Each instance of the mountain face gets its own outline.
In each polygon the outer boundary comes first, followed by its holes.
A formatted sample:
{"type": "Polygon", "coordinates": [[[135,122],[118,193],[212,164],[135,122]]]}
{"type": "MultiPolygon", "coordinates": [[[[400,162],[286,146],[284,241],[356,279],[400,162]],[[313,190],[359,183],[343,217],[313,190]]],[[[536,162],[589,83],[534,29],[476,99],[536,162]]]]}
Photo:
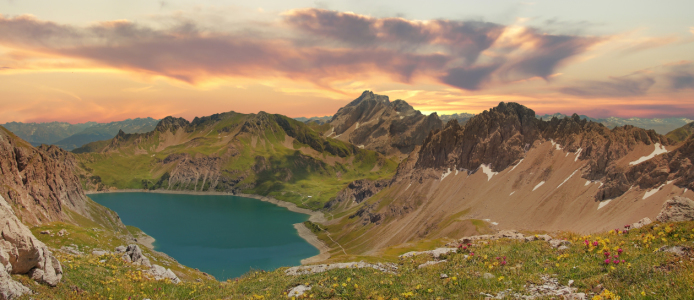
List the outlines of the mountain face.
{"type": "Polygon", "coordinates": [[[693,122],[667,133],[666,136],[674,141],[679,142],[686,140],[693,134],[694,134],[694,122],[693,122]]]}
{"type": "Polygon", "coordinates": [[[323,134],[327,137],[333,138],[356,145],[361,148],[375,151],[390,156],[394,155],[400,158],[407,156],[416,146],[421,144],[430,131],[442,128],[443,124],[436,114],[425,116],[404,101],[399,99],[391,102],[387,96],[377,95],[370,91],[365,91],[361,96],[344,107],[340,108],[329,122],[330,128],[323,134]]]}
{"type": "Polygon", "coordinates": [[[565,230],[588,233],[613,229],[647,217],[654,219],[661,210],[663,203],[674,196],[694,197],[694,138],[680,144],[654,132],[628,125],[610,129],[602,124],[583,119],[578,115],[541,121],[531,109],[515,103],[502,103],[496,107],[475,116],[463,127],[451,120],[443,129],[433,131],[399,166],[395,177],[384,187],[375,182],[355,185],[340,193],[351,199],[358,199],[362,202],[349,208],[350,216],[328,226],[331,236],[342,245],[359,245],[358,249],[346,247],[347,252],[364,253],[362,249],[372,251],[420,239],[480,233],[488,229],[565,230]],[[356,241],[349,233],[356,231],[363,233],[356,241]],[[365,200],[359,196],[371,193],[365,200]]]}
{"type": "MultiPolygon", "coordinates": [[[[645,129],[652,129],[661,134],[665,134],[678,128],[694,121],[687,118],[651,118],[653,119],[645,118],[624,118],[612,117],[601,119],[592,118],[581,114],[579,117],[586,120],[602,124],[611,129],[620,126],[630,125],[645,129]]],[[[544,120],[548,120],[555,117],[561,119],[569,117],[569,116],[559,113],[551,115],[547,114],[542,116],[536,116],[544,120]]]]}
{"type": "Polygon", "coordinates": [[[117,230],[124,230],[125,228],[114,213],[88,199],[83,190],[79,177],[74,173],[78,168],[74,155],[55,146],[43,146],[36,148],[4,128],[0,126],[0,194],[12,207],[17,217],[24,223],[34,225],[56,221],[71,222],[74,213],[81,215],[92,220],[105,220],[97,222],[105,226],[110,226],[117,230]]]}
{"type": "Polygon", "coordinates": [[[128,134],[121,131],[113,139],[88,144],[74,151],[77,155],[86,186],[92,190],[123,189],[148,189],[210,191],[267,195],[305,207],[316,209],[321,207],[352,181],[366,177],[376,179],[391,177],[396,169],[396,163],[382,155],[332,138],[325,137],[308,125],[284,116],[265,113],[247,114],[229,112],[195,119],[191,122],[181,118],[167,117],[161,120],[152,132],[137,134],[128,134]]]}
{"type": "Polygon", "coordinates": [[[154,129],[154,128],[159,121],[151,118],[139,118],[107,123],[103,123],[89,122],[76,124],[72,124],[63,122],[39,123],[30,123],[12,122],[4,124],[5,127],[21,138],[29,142],[34,146],[38,146],[42,144],[56,145],[69,151],[91,142],[110,139],[112,138],[121,130],[127,133],[141,133],[148,132],[154,129]]]}

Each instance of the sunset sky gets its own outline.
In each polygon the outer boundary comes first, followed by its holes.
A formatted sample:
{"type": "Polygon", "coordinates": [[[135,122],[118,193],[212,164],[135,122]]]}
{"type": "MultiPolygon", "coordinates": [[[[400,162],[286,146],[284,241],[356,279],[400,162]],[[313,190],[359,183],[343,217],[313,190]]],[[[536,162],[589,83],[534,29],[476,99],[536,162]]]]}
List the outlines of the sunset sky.
{"type": "Polygon", "coordinates": [[[227,111],[280,113],[291,117],[331,115],[366,89],[406,101],[423,112],[445,114],[460,112],[478,113],[503,101],[521,103],[540,113],[577,113],[597,117],[694,117],[694,1],[600,0],[569,1],[353,0],[331,1],[285,0],[228,1],[222,0],[192,1],[77,0],[57,1],[33,0],[0,0],[0,122],[92,121],[107,122],[129,118],[179,116],[187,119],[227,111]]]}

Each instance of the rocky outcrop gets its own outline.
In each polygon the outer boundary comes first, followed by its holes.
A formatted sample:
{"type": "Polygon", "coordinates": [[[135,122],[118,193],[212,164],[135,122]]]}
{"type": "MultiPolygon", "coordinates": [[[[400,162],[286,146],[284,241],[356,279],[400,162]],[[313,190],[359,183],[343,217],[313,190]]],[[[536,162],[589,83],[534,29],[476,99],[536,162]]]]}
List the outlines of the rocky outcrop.
{"type": "Polygon", "coordinates": [[[664,203],[661,211],[656,218],[657,221],[664,222],[677,222],[690,221],[694,220],[694,201],[688,198],[677,196],[669,200],[664,203]]]}
{"type": "Polygon", "coordinates": [[[38,224],[53,221],[63,221],[68,219],[64,209],[68,209],[87,216],[86,207],[87,198],[82,189],[79,179],[73,172],[77,164],[73,155],[55,146],[42,146],[36,149],[0,126],[0,194],[14,207],[18,217],[24,222],[30,224],[38,224]]]}
{"type": "Polygon", "coordinates": [[[377,95],[370,91],[365,91],[360,97],[338,110],[329,123],[333,128],[326,132],[326,136],[349,142],[363,148],[376,151],[386,155],[397,155],[403,157],[410,153],[416,145],[420,145],[431,131],[442,128],[443,124],[435,113],[428,116],[422,114],[403,100],[397,100],[390,102],[388,96],[377,95]]]}
{"type": "Polygon", "coordinates": [[[172,154],[164,160],[164,163],[175,163],[176,165],[170,173],[167,189],[182,190],[207,191],[215,188],[219,182],[221,174],[222,158],[214,156],[208,156],[198,155],[197,157],[187,154],[172,154]]]}
{"type": "Polygon", "coordinates": [[[616,163],[638,147],[658,144],[666,146],[672,143],[669,139],[652,131],[629,126],[619,127],[611,130],[601,124],[582,119],[577,115],[564,119],[553,118],[548,121],[542,121],[536,118],[533,110],[519,104],[502,102],[498,106],[473,117],[463,128],[454,120],[449,122],[442,130],[433,132],[427,137],[418,153],[410,155],[409,160],[416,159],[416,163],[408,162],[409,168],[401,166],[395,181],[408,178],[421,180],[439,178],[442,170],[475,171],[483,165],[494,172],[498,172],[518,163],[535,143],[550,141],[559,149],[573,153],[588,163],[583,177],[589,180],[602,180],[604,184],[596,196],[597,200],[610,199],[621,195],[636,184],[643,189],[655,187],[675,178],[684,178],[678,185],[691,184],[694,175],[690,156],[694,154],[694,144],[686,144],[674,152],[645,163],[625,167],[616,163]]]}
{"type": "Polygon", "coordinates": [[[325,208],[331,208],[343,203],[360,203],[369,198],[388,186],[390,180],[384,179],[385,180],[380,180],[360,179],[362,180],[357,180],[349,184],[346,188],[339,192],[337,196],[332,200],[326,203],[325,208]]]}
{"type": "Polygon", "coordinates": [[[122,258],[124,261],[132,263],[136,265],[141,265],[146,267],[150,267],[152,266],[149,259],[143,254],[141,248],[135,244],[131,244],[126,247],[120,246],[115,249],[115,252],[119,254],[122,253],[122,258]]]}
{"type": "Polygon", "coordinates": [[[0,295],[6,299],[11,299],[29,291],[19,283],[13,281],[9,274],[28,274],[32,279],[55,287],[60,281],[62,277],[62,269],[59,262],[42,242],[35,238],[31,232],[15,215],[13,210],[5,200],[1,195],[0,197],[0,295]]]}
{"type": "Polygon", "coordinates": [[[148,270],[143,273],[145,273],[150,275],[156,280],[170,280],[172,283],[177,284],[181,282],[181,281],[173,271],[171,271],[171,270],[155,264],[148,270]]]}

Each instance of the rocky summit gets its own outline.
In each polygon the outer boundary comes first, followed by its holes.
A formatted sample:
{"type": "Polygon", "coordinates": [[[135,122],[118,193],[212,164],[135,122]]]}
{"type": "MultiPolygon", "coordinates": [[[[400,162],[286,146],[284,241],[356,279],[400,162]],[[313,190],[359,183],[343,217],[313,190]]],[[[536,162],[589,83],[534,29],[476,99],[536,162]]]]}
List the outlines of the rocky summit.
{"type": "Polygon", "coordinates": [[[417,145],[421,145],[430,131],[442,128],[443,124],[436,113],[427,116],[416,110],[406,102],[402,100],[389,101],[388,96],[374,94],[370,91],[364,91],[362,95],[344,107],[340,108],[328,123],[331,127],[324,132],[325,136],[348,142],[362,148],[376,151],[383,154],[403,157],[410,153],[417,145]]]}

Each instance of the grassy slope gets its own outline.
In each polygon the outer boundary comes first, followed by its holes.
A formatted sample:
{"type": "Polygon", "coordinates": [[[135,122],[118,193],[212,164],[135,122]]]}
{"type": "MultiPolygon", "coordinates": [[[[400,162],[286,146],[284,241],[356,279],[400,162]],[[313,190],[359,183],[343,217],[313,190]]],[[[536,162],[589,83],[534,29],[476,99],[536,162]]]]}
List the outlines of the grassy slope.
{"type": "MultiPolygon", "coordinates": [[[[91,144],[77,150],[82,168],[106,186],[121,189],[135,189],[169,187],[165,175],[176,166],[161,163],[168,155],[186,153],[194,157],[209,156],[223,157],[222,175],[231,180],[243,179],[236,185],[244,187],[242,192],[270,196],[311,209],[319,209],[349,183],[355,180],[365,178],[378,179],[392,177],[397,166],[396,162],[372,151],[359,149],[351,145],[329,138],[323,138],[321,134],[305,124],[280,115],[268,115],[269,122],[254,132],[242,132],[229,142],[223,142],[224,137],[231,134],[257,115],[226,114],[220,119],[204,120],[195,126],[195,130],[189,133],[182,143],[170,146],[159,152],[155,151],[161,142],[159,132],[142,135],[126,135],[125,140],[118,152],[96,153],[83,151],[106,148],[107,143],[91,144]],[[267,170],[258,173],[250,171],[258,162],[261,156],[270,164],[267,170]],[[284,147],[284,141],[289,135],[295,139],[291,148],[284,147]],[[238,155],[226,156],[230,144],[238,151],[238,155]],[[313,155],[305,155],[300,149],[310,149],[313,155]]],[[[222,186],[212,187],[205,185],[204,190],[226,191],[227,187],[222,186]]],[[[194,185],[174,186],[173,189],[192,190],[194,185]]]]}
{"type": "Polygon", "coordinates": [[[666,134],[666,138],[667,137],[677,142],[680,142],[685,140],[694,133],[694,122],[693,122],[672,131],[666,134]]]}
{"type": "MultiPolygon", "coordinates": [[[[187,268],[174,269],[187,281],[179,285],[147,279],[135,266],[121,262],[118,258],[109,256],[97,257],[89,255],[78,257],[57,253],[63,265],[65,275],[62,283],[55,288],[34,284],[25,276],[13,276],[37,291],[42,299],[155,299],[282,299],[287,291],[299,284],[306,284],[312,287],[308,297],[320,299],[477,299],[482,292],[494,294],[508,289],[522,293],[526,284],[542,284],[541,275],[548,274],[559,279],[560,284],[567,285],[571,279],[579,292],[589,293],[600,284],[615,295],[627,299],[692,299],[694,295],[694,263],[690,257],[678,257],[673,254],[653,251],[665,245],[685,245],[691,247],[694,239],[694,221],[670,224],[653,224],[644,228],[631,231],[628,235],[608,233],[585,236],[562,232],[559,236],[573,242],[572,246],[563,252],[552,248],[544,241],[524,242],[512,240],[500,240],[471,246],[474,256],[468,259],[462,254],[452,254],[447,257],[448,262],[420,269],[416,266],[431,259],[423,255],[399,261],[399,272],[395,275],[369,269],[345,269],[310,275],[284,276],[284,268],[270,272],[258,271],[250,272],[238,279],[219,283],[187,268]],[[614,253],[620,248],[624,250],[620,258],[626,263],[605,265],[603,251],[614,253]],[[599,241],[599,247],[584,247],[583,240],[599,241]],[[494,275],[495,279],[483,279],[484,272],[494,275]],[[507,264],[502,266],[497,258],[506,257],[507,264]],[[448,279],[440,279],[440,274],[448,274],[448,279]]],[[[119,244],[117,237],[109,236],[107,231],[92,231],[88,226],[78,227],[61,224],[52,224],[32,229],[36,233],[41,230],[66,228],[71,234],[62,238],[36,235],[53,248],[72,243],[93,248],[109,248],[119,244]]],[[[387,255],[393,257],[411,250],[437,246],[435,241],[390,249],[387,255]]],[[[371,257],[373,261],[393,260],[382,257],[371,257]]],[[[25,299],[36,298],[27,295],[25,299]]]]}

